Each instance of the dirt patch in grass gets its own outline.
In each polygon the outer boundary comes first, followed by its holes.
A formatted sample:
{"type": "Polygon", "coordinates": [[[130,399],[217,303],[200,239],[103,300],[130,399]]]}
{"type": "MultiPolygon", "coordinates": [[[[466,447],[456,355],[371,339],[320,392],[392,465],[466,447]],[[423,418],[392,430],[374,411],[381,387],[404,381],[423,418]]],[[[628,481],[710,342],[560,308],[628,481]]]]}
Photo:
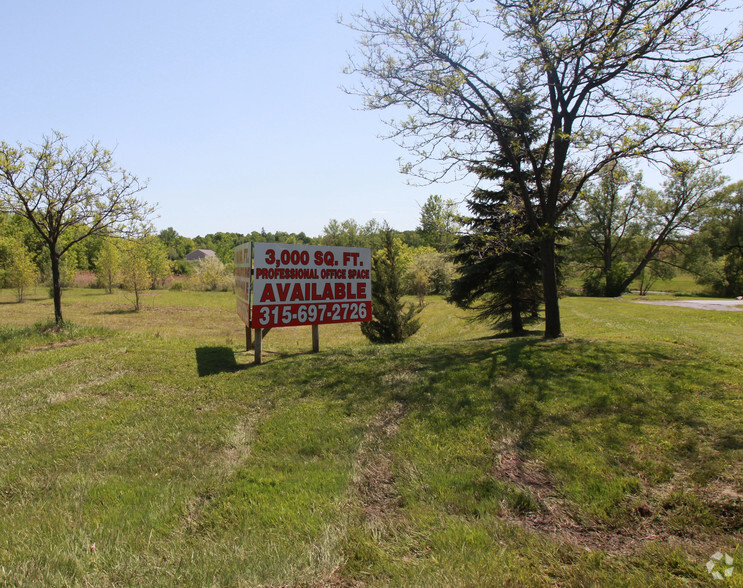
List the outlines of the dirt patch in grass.
{"type": "Polygon", "coordinates": [[[637,547],[659,538],[656,534],[644,532],[640,529],[608,529],[583,525],[576,521],[567,503],[561,497],[549,475],[537,462],[525,460],[516,448],[507,444],[499,453],[492,473],[497,479],[514,485],[521,491],[532,496],[538,508],[532,511],[516,512],[511,508],[505,511],[505,518],[530,530],[548,535],[552,540],[569,543],[583,548],[625,553],[635,551],[637,547]]]}
{"type": "Polygon", "coordinates": [[[402,505],[402,500],[395,486],[395,479],[392,460],[388,453],[382,450],[385,442],[394,437],[406,413],[402,403],[396,402],[386,411],[378,416],[371,424],[362,442],[356,461],[357,474],[354,485],[355,491],[361,502],[367,522],[391,518],[402,505]]]}
{"type": "Polygon", "coordinates": [[[74,346],[89,343],[95,341],[97,338],[92,338],[74,339],[54,342],[40,346],[31,347],[26,350],[29,352],[35,352],[46,351],[54,349],[74,346]]]}
{"type": "MultiPolygon", "coordinates": [[[[522,511],[510,507],[503,511],[507,520],[533,531],[546,535],[553,541],[570,544],[590,551],[597,550],[624,555],[637,555],[653,542],[662,542],[678,546],[693,556],[702,557],[721,548],[719,536],[702,527],[691,524],[685,528],[673,528],[672,518],[675,514],[674,496],[684,495],[686,484],[684,476],[679,474],[670,482],[646,490],[630,499],[623,524],[615,526],[581,524],[567,502],[561,496],[549,474],[537,462],[525,460],[514,446],[506,444],[498,454],[492,473],[497,479],[509,483],[534,498],[537,509],[522,511]]],[[[699,491],[689,491],[688,495],[699,500],[720,519],[726,523],[724,530],[729,533],[740,533],[743,528],[743,495],[728,484],[714,483],[699,491]]]]}
{"type": "Polygon", "coordinates": [[[122,370],[118,370],[104,376],[96,377],[86,380],[67,390],[63,391],[51,391],[46,399],[49,404],[59,404],[77,398],[81,398],[90,390],[96,387],[102,386],[119,379],[129,372],[122,370]]]}

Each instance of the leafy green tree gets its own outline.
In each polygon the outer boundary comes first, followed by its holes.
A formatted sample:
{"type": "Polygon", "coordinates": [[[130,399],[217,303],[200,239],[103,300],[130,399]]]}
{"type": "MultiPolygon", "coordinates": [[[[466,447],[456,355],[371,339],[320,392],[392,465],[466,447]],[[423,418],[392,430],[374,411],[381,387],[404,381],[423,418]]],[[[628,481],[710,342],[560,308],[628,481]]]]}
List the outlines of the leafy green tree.
{"type": "Polygon", "coordinates": [[[172,273],[172,265],[167,255],[167,250],[163,244],[158,238],[150,237],[145,240],[145,250],[148,266],[148,270],[152,279],[152,285],[162,287],[165,281],[172,273]]]}
{"type": "Polygon", "coordinates": [[[175,260],[184,259],[187,254],[196,248],[192,239],[179,235],[177,231],[171,226],[159,232],[158,237],[165,247],[167,251],[168,259],[175,260]]]}
{"type": "Polygon", "coordinates": [[[423,265],[415,264],[413,267],[409,268],[405,276],[406,280],[410,284],[410,288],[418,300],[419,307],[423,308],[425,301],[425,297],[428,292],[431,280],[431,275],[427,268],[423,265]]]}
{"type": "Polygon", "coordinates": [[[539,247],[545,308],[545,337],[562,335],[559,311],[556,242],[564,217],[587,183],[609,163],[642,158],[661,162],[685,152],[702,152],[709,161],[734,153],[742,143],[741,117],[725,109],[725,102],[743,86],[735,56],[743,46],[743,34],[715,27],[712,18],[727,8],[724,0],[564,0],[495,0],[491,2],[448,0],[389,0],[380,14],[362,10],[349,23],[361,36],[357,53],[351,57],[347,71],[363,79],[354,91],[369,109],[405,108],[405,115],[391,119],[391,135],[412,154],[402,170],[436,181],[450,170],[466,171],[496,151],[511,165],[514,186],[539,247]],[[517,123],[519,93],[511,91],[521,82],[536,100],[534,117],[544,124],[544,132],[538,142],[517,123]]]}
{"type": "Polygon", "coordinates": [[[372,259],[372,320],[360,323],[362,332],[372,343],[400,343],[417,332],[421,326],[416,316],[421,310],[412,304],[402,302],[403,292],[401,282],[402,274],[398,265],[398,252],[391,229],[387,228],[383,234],[383,248],[372,259]]]}
{"type": "Polygon", "coordinates": [[[16,291],[16,298],[19,303],[23,302],[26,290],[35,284],[38,278],[38,270],[32,259],[29,251],[18,237],[0,236],[0,282],[16,291]]]}
{"type": "Polygon", "coordinates": [[[323,228],[323,232],[319,240],[320,245],[333,246],[360,247],[368,247],[375,251],[379,246],[382,240],[380,236],[383,231],[379,222],[373,219],[362,225],[353,219],[348,219],[341,222],[335,219],[331,219],[323,228]]]}
{"type": "Polygon", "coordinates": [[[619,288],[629,273],[628,262],[642,234],[646,216],[646,205],[645,192],[640,174],[634,174],[620,163],[612,162],[601,171],[596,181],[586,186],[580,198],[567,217],[571,226],[572,238],[570,244],[571,258],[577,261],[588,273],[584,285],[584,291],[589,295],[608,296],[613,297],[621,294],[619,288]]]}
{"type": "Polygon", "coordinates": [[[61,133],[54,132],[51,137],[44,137],[39,147],[13,147],[4,142],[0,142],[0,208],[29,220],[43,241],[48,252],[51,270],[55,320],[58,325],[63,322],[61,299],[62,290],[60,266],[65,254],[78,243],[93,235],[126,234],[137,223],[144,223],[154,209],[133,197],[146,186],[122,169],[116,167],[111,152],[100,147],[95,141],[77,148],[70,147],[61,133]]]}
{"type": "Polygon", "coordinates": [[[208,257],[196,263],[192,280],[196,289],[209,291],[222,290],[227,290],[232,286],[233,282],[232,274],[228,272],[224,264],[218,258],[212,257],[208,257]]]}
{"type": "Polygon", "coordinates": [[[120,245],[111,238],[105,238],[99,250],[98,255],[95,261],[95,273],[100,283],[104,285],[108,293],[112,293],[114,285],[118,283],[120,279],[122,266],[122,257],[119,249],[120,245]]]}
{"type": "Polygon", "coordinates": [[[641,290],[648,290],[653,280],[667,279],[675,273],[668,253],[683,248],[688,235],[696,231],[715,210],[720,199],[719,189],[724,179],[719,173],[700,162],[673,161],[665,173],[666,180],[660,192],[643,188],[639,175],[632,174],[620,164],[610,164],[603,169],[596,184],[588,186],[569,215],[573,230],[571,246],[572,257],[588,269],[584,284],[584,293],[594,296],[618,296],[628,289],[633,280],[641,278],[641,290]]]}
{"type": "Polygon", "coordinates": [[[123,240],[120,245],[122,260],[121,271],[122,285],[125,290],[133,293],[134,297],[134,310],[138,313],[141,309],[141,296],[143,292],[151,287],[152,281],[152,276],[149,270],[150,266],[148,258],[148,247],[146,239],[123,240]]]}
{"type": "Polygon", "coordinates": [[[431,247],[425,246],[412,249],[412,257],[405,267],[405,281],[407,290],[418,297],[420,305],[423,305],[425,295],[430,294],[446,295],[450,292],[456,269],[448,254],[440,253],[431,247]]]}
{"type": "Polygon", "coordinates": [[[423,238],[423,242],[441,252],[450,251],[456,242],[461,224],[458,221],[457,203],[453,200],[444,200],[440,195],[431,195],[421,207],[420,216],[420,223],[418,229],[423,238]]]}
{"type": "Polygon", "coordinates": [[[743,296],[743,180],[724,187],[720,192],[720,200],[714,214],[708,218],[697,233],[690,237],[684,263],[686,269],[697,275],[698,282],[712,287],[713,292],[721,296],[743,296]]]}
{"type": "Polygon", "coordinates": [[[639,291],[644,297],[658,280],[671,280],[676,274],[676,268],[672,265],[663,262],[657,259],[653,259],[647,264],[638,277],[639,281],[639,291]]]}
{"type": "Polygon", "coordinates": [[[643,233],[646,243],[633,266],[617,287],[619,293],[628,289],[630,285],[643,271],[650,262],[657,259],[664,246],[675,240],[679,240],[700,227],[720,202],[722,196],[720,191],[725,179],[717,170],[710,168],[702,161],[691,161],[673,160],[665,173],[666,179],[661,192],[647,192],[646,221],[643,233]]]}

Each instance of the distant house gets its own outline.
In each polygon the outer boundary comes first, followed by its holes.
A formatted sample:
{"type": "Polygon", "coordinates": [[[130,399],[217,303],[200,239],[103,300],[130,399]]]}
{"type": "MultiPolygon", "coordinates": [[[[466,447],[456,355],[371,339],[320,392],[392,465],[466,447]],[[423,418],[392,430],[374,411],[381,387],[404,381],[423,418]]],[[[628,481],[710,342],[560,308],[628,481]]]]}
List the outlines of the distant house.
{"type": "Polygon", "coordinates": [[[200,261],[206,258],[212,257],[216,257],[216,253],[214,251],[206,249],[197,249],[189,253],[185,257],[186,261],[200,261]]]}

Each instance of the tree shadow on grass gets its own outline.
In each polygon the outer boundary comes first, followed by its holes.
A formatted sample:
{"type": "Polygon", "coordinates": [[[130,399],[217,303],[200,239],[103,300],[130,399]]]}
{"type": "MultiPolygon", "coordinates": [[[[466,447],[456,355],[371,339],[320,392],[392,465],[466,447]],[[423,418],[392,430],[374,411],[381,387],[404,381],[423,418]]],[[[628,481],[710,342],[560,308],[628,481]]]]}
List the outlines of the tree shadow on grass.
{"type": "MultiPolygon", "coordinates": [[[[728,372],[705,356],[689,353],[684,347],[665,343],[570,339],[551,341],[536,336],[463,344],[339,349],[318,358],[286,358],[288,369],[269,373],[281,394],[301,390],[301,397],[330,398],[342,403],[348,415],[366,414],[381,407],[399,405],[401,426],[408,439],[437,440],[431,446],[456,448],[448,460],[440,456],[435,468],[457,480],[460,472],[471,472],[475,486],[461,490],[463,505],[472,493],[481,492],[478,479],[491,489],[504,480],[528,496],[547,497],[544,513],[557,503],[557,516],[536,518],[544,528],[560,533],[564,521],[626,527],[635,533],[635,517],[645,517],[632,510],[639,500],[650,505],[659,534],[675,534],[673,521],[686,515],[685,503],[670,508],[664,504],[666,494],[695,480],[741,463],[736,454],[743,442],[732,391],[723,398],[733,412],[726,422],[716,417],[716,401],[708,400],[709,390],[730,391],[736,368],[728,372]]],[[[739,529],[740,508],[706,497],[707,502],[691,515],[685,533],[705,535],[714,526],[739,529]]],[[[598,546],[629,545],[616,532],[598,546]]],[[[598,535],[570,522],[590,543],[598,535]]]]}
{"type": "Polygon", "coordinates": [[[543,334],[543,331],[539,330],[525,330],[520,333],[512,333],[508,331],[505,331],[470,339],[470,340],[475,342],[482,341],[499,341],[506,340],[506,341],[526,338],[533,337],[537,337],[543,334]]]}
{"type": "MultiPolygon", "coordinates": [[[[308,394],[330,395],[347,402],[350,410],[383,395],[404,405],[422,420],[430,419],[438,427],[465,427],[479,415],[490,413],[496,429],[502,426],[511,430],[519,447],[528,451],[542,438],[572,432],[581,436],[588,425],[595,425],[595,434],[606,444],[614,444],[614,428],[619,427],[641,436],[647,428],[673,427],[689,434],[701,434],[709,428],[708,418],[696,410],[694,380],[700,377],[707,387],[716,388],[723,377],[705,360],[678,356],[673,349],[662,345],[578,340],[546,341],[538,335],[492,340],[493,345],[419,348],[414,346],[397,348],[395,354],[373,352],[368,354],[334,352],[332,357],[303,365],[296,375],[296,383],[308,394]]],[[[723,440],[730,447],[739,447],[741,436],[729,433],[723,440]]]]}
{"type": "Polygon", "coordinates": [[[214,375],[226,372],[231,373],[239,371],[248,366],[238,365],[236,361],[233,349],[229,347],[218,346],[212,347],[201,347],[195,349],[198,373],[199,377],[214,375]]]}

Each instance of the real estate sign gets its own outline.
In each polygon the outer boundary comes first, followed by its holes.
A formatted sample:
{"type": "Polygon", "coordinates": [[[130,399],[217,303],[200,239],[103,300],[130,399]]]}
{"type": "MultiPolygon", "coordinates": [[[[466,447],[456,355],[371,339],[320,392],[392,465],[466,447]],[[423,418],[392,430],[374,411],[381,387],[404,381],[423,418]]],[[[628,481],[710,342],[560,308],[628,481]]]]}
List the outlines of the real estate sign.
{"type": "Polygon", "coordinates": [[[288,326],[313,325],[371,320],[371,253],[369,248],[335,247],[265,243],[255,243],[254,248],[254,272],[252,298],[251,326],[256,329],[288,326]]]}

